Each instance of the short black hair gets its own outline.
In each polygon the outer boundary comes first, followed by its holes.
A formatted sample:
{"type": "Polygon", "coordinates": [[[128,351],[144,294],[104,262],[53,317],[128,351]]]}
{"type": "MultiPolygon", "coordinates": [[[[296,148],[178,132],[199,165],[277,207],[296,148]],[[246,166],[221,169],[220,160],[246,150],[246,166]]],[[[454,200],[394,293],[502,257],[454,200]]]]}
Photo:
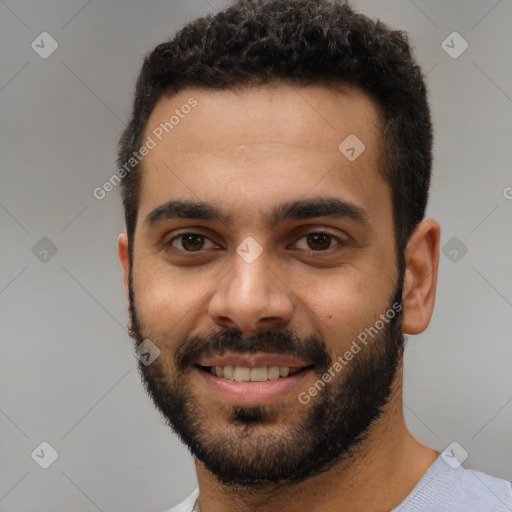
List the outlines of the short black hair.
{"type": "MultiPolygon", "coordinates": [[[[196,19],[182,28],[171,41],[160,44],[146,56],[137,83],[131,118],[120,139],[117,165],[122,168],[141,145],[148,120],[158,100],[165,95],[170,96],[190,87],[209,89],[234,89],[269,84],[283,84],[295,86],[347,84],[359,88],[369,95],[378,107],[381,135],[381,166],[378,170],[391,188],[396,249],[400,259],[415,225],[423,219],[428,199],[432,160],[432,128],[424,78],[414,58],[406,33],[388,28],[383,22],[356,12],[345,2],[334,0],[237,0],[222,11],[196,19]]],[[[140,163],[129,172],[125,172],[121,182],[122,195],[130,253],[133,257],[133,237],[136,223],[141,176],[140,163]]]]}

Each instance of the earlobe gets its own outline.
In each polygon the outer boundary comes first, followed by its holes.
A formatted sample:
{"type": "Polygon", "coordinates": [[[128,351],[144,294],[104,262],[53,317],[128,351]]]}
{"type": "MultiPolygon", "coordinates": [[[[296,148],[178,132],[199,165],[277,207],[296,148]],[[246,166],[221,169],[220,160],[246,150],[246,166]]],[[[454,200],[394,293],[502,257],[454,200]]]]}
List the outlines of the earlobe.
{"type": "Polygon", "coordinates": [[[129,258],[128,239],[126,233],[121,233],[118,238],[117,243],[117,248],[118,258],[122,268],[122,276],[125,295],[128,301],[129,295],[129,270],[130,263],[129,258]]]}
{"type": "Polygon", "coordinates": [[[402,329],[405,334],[417,334],[424,331],[427,327],[433,312],[438,271],[439,259],[440,225],[433,219],[426,219],[420,222],[409,239],[405,252],[405,260],[406,268],[404,280],[402,329]]]}

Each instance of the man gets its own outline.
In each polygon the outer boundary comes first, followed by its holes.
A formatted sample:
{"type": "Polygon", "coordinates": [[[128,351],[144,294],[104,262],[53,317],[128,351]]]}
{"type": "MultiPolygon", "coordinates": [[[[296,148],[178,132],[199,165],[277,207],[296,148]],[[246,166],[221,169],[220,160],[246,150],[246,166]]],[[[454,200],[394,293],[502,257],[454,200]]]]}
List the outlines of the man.
{"type": "Polygon", "coordinates": [[[419,443],[406,428],[402,408],[403,335],[425,331],[434,307],[441,230],[435,220],[424,219],[431,171],[432,131],[424,81],[403,34],[359,14],[339,2],[295,0],[241,0],[222,11],[190,23],[170,42],[159,45],[146,59],[138,80],[132,118],[120,141],[119,153],[127,233],[119,236],[118,249],[130,311],[130,332],[145,356],[138,365],[146,388],[160,412],[194,455],[199,488],[171,511],[231,512],[240,511],[499,511],[512,510],[511,483],[449,464],[437,451],[419,443]]]}

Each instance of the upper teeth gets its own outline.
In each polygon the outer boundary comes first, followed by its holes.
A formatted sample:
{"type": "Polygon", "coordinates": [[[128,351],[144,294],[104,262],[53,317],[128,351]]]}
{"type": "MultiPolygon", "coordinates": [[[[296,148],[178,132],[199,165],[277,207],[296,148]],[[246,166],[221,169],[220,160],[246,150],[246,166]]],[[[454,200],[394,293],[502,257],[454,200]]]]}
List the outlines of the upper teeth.
{"type": "Polygon", "coordinates": [[[251,368],[247,367],[232,366],[226,365],[228,366],[212,366],[210,369],[211,373],[219,377],[223,377],[231,380],[242,381],[264,381],[288,376],[297,372],[302,368],[293,368],[276,366],[251,368]]]}

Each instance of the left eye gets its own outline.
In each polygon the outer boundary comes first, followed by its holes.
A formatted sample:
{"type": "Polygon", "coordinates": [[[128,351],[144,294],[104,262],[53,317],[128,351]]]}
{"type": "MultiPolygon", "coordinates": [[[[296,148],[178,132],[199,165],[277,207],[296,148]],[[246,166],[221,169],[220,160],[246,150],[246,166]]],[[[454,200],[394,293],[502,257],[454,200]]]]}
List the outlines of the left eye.
{"type": "Polygon", "coordinates": [[[168,244],[178,249],[187,251],[188,252],[194,252],[199,251],[203,249],[206,241],[213,243],[210,239],[203,235],[194,233],[183,233],[169,240],[168,244]],[[178,248],[175,244],[176,241],[182,241],[178,244],[182,246],[178,248]]]}
{"type": "Polygon", "coordinates": [[[298,240],[304,240],[308,247],[301,247],[306,250],[321,251],[327,250],[331,248],[331,241],[336,240],[338,245],[341,243],[339,238],[327,233],[319,232],[312,232],[298,240]]]}

